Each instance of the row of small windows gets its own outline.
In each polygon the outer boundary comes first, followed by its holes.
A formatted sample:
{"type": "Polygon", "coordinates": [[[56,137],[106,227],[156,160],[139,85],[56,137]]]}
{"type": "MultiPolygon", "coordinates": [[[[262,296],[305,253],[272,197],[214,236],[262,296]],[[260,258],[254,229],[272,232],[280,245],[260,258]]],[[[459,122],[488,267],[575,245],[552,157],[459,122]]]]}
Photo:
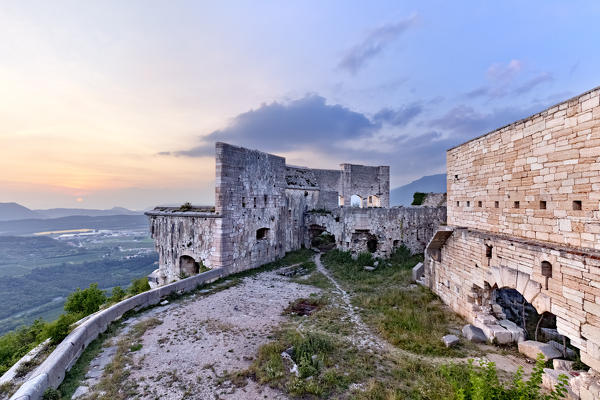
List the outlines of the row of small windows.
{"type": "MultiPolygon", "coordinates": [[[[582,211],[582,200],[574,200],[572,203],[572,209],[576,211],[582,211]]],[[[547,209],[547,201],[539,201],[539,209],[543,210],[547,209]]],[[[520,201],[513,201],[513,208],[517,209],[521,208],[520,205],[520,201]]],[[[494,201],[494,208],[499,208],[500,206],[499,201],[494,201]]],[[[477,207],[481,208],[483,205],[483,201],[477,201],[477,207]]],[[[466,207],[471,207],[471,201],[466,201],[466,207]]],[[[456,206],[460,208],[460,201],[456,201],[456,206]]]]}
{"type": "MultiPolygon", "coordinates": [[[[268,203],[268,197],[267,195],[263,195],[264,206],[266,207],[268,203]]],[[[246,201],[246,197],[242,197],[242,207],[245,208],[246,208],[247,204],[246,201]]],[[[257,206],[257,197],[253,197],[252,204],[253,202],[253,208],[256,208],[257,206]]],[[[274,205],[276,208],[276,199],[274,196],[273,201],[274,201],[274,205]]]]}

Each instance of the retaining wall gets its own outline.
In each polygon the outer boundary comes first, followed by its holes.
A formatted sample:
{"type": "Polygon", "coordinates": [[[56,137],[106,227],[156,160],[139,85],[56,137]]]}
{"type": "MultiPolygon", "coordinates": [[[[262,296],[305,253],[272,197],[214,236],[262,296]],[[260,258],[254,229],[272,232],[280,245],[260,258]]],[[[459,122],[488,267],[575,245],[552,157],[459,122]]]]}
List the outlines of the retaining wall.
{"type": "Polygon", "coordinates": [[[85,349],[98,335],[106,330],[109,324],[119,319],[128,311],[141,309],[158,304],[163,299],[171,294],[188,292],[196,289],[199,285],[212,282],[222,277],[229,275],[229,271],[224,268],[219,268],[142,293],[122,301],[92,315],[88,317],[65,338],[38,368],[34,371],[29,379],[23,383],[10,400],[35,400],[40,399],[47,388],[57,388],[63,380],[66,372],[72,367],[85,349]]]}

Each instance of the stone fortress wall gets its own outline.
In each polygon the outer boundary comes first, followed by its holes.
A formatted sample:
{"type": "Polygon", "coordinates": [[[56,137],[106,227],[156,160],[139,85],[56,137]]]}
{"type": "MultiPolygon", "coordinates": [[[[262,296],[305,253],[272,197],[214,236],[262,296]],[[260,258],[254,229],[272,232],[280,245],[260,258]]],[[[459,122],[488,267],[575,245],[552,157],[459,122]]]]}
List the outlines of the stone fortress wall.
{"type": "Polygon", "coordinates": [[[492,290],[499,288],[516,288],[540,313],[549,312],[556,315],[557,331],[570,339],[571,344],[580,349],[581,360],[596,371],[600,371],[600,90],[595,89],[558,105],[449,150],[447,154],[447,196],[448,226],[441,226],[428,245],[425,263],[425,281],[444,301],[473,324],[483,329],[488,337],[500,341],[511,341],[510,333],[492,314],[492,290]]]}
{"type": "Polygon", "coordinates": [[[288,251],[310,246],[313,236],[326,231],[334,235],[339,248],[355,252],[370,251],[376,256],[385,256],[401,245],[405,245],[415,252],[422,252],[439,224],[446,219],[446,207],[431,207],[389,208],[389,167],[342,164],[339,170],[312,169],[287,165],[283,157],[222,143],[216,143],[216,198],[214,210],[208,207],[193,207],[188,209],[161,207],[146,213],[149,217],[151,233],[159,255],[159,268],[149,276],[152,285],[157,286],[199,273],[203,266],[211,269],[226,267],[230,273],[256,267],[280,258],[288,251]],[[351,207],[352,196],[358,196],[359,207],[351,207]]]}

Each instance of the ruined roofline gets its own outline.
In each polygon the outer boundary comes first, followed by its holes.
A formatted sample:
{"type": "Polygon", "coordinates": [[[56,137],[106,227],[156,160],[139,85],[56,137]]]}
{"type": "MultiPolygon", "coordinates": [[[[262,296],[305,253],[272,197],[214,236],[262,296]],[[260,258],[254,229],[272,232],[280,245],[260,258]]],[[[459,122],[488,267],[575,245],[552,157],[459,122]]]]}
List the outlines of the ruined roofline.
{"type": "Polygon", "coordinates": [[[195,217],[199,217],[220,218],[222,215],[215,213],[215,206],[196,206],[192,205],[189,209],[182,209],[182,207],[172,207],[160,206],[156,207],[152,210],[143,213],[147,216],[172,216],[195,217]]]}
{"type": "Polygon", "coordinates": [[[546,108],[539,112],[523,118],[519,120],[512,122],[481,135],[473,138],[467,141],[452,147],[446,150],[447,153],[462,146],[499,132],[507,128],[513,127],[517,125],[534,119],[541,116],[546,113],[550,110],[556,107],[559,107],[579,99],[580,98],[593,92],[600,90],[600,85],[585,92],[558,103],[557,103],[546,108]]]}

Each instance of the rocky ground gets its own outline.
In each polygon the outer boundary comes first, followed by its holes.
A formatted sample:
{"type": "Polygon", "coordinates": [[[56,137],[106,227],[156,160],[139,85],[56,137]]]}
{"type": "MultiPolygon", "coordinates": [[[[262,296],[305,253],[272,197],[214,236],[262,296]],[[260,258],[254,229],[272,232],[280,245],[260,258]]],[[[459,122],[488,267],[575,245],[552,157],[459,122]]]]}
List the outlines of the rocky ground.
{"type": "MultiPolygon", "coordinates": [[[[298,278],[279,275],[277,270],[263,272],[243,278],[239,283],[222,290],[207,289],[142,313],[126,321],[113,337],[105,341],[103,349],[90,365],[85,379],[75,393],[74,398],[86,399],[105,398],[118,398],[158,399],[285,399],[289,397],[283,392],[237,374],[248,369],[257,355],[259,347],[271,341],[273,333],[291,318],[282,313],[293,300],[326,293],[337,308],[343,311],[343,323],[348,325],[347,337],[356,347],[374,353],[403,357],[416,357],[393,346],[371,331],[350,301],[350,297],[321,264],[318,256],[316,256],[317,272],[331,287],[323,290],[311,285],[297,283],[298,278]]],[[[485,357],[497,363],[499,369],[513,372],[521,365],[528,373],[532,368],[522,357],[492,351],[485,357]]],[[[429,357],[428,362],[464,361],[464,358],[450,359],[429,357]]],[[[482,351],[494,349],[481,346],[482,351]]],[[[301,321],[296,329],[303,330],[301,321]]],[[[352,386],[360,389],[361,382],[352,386]]]]}

